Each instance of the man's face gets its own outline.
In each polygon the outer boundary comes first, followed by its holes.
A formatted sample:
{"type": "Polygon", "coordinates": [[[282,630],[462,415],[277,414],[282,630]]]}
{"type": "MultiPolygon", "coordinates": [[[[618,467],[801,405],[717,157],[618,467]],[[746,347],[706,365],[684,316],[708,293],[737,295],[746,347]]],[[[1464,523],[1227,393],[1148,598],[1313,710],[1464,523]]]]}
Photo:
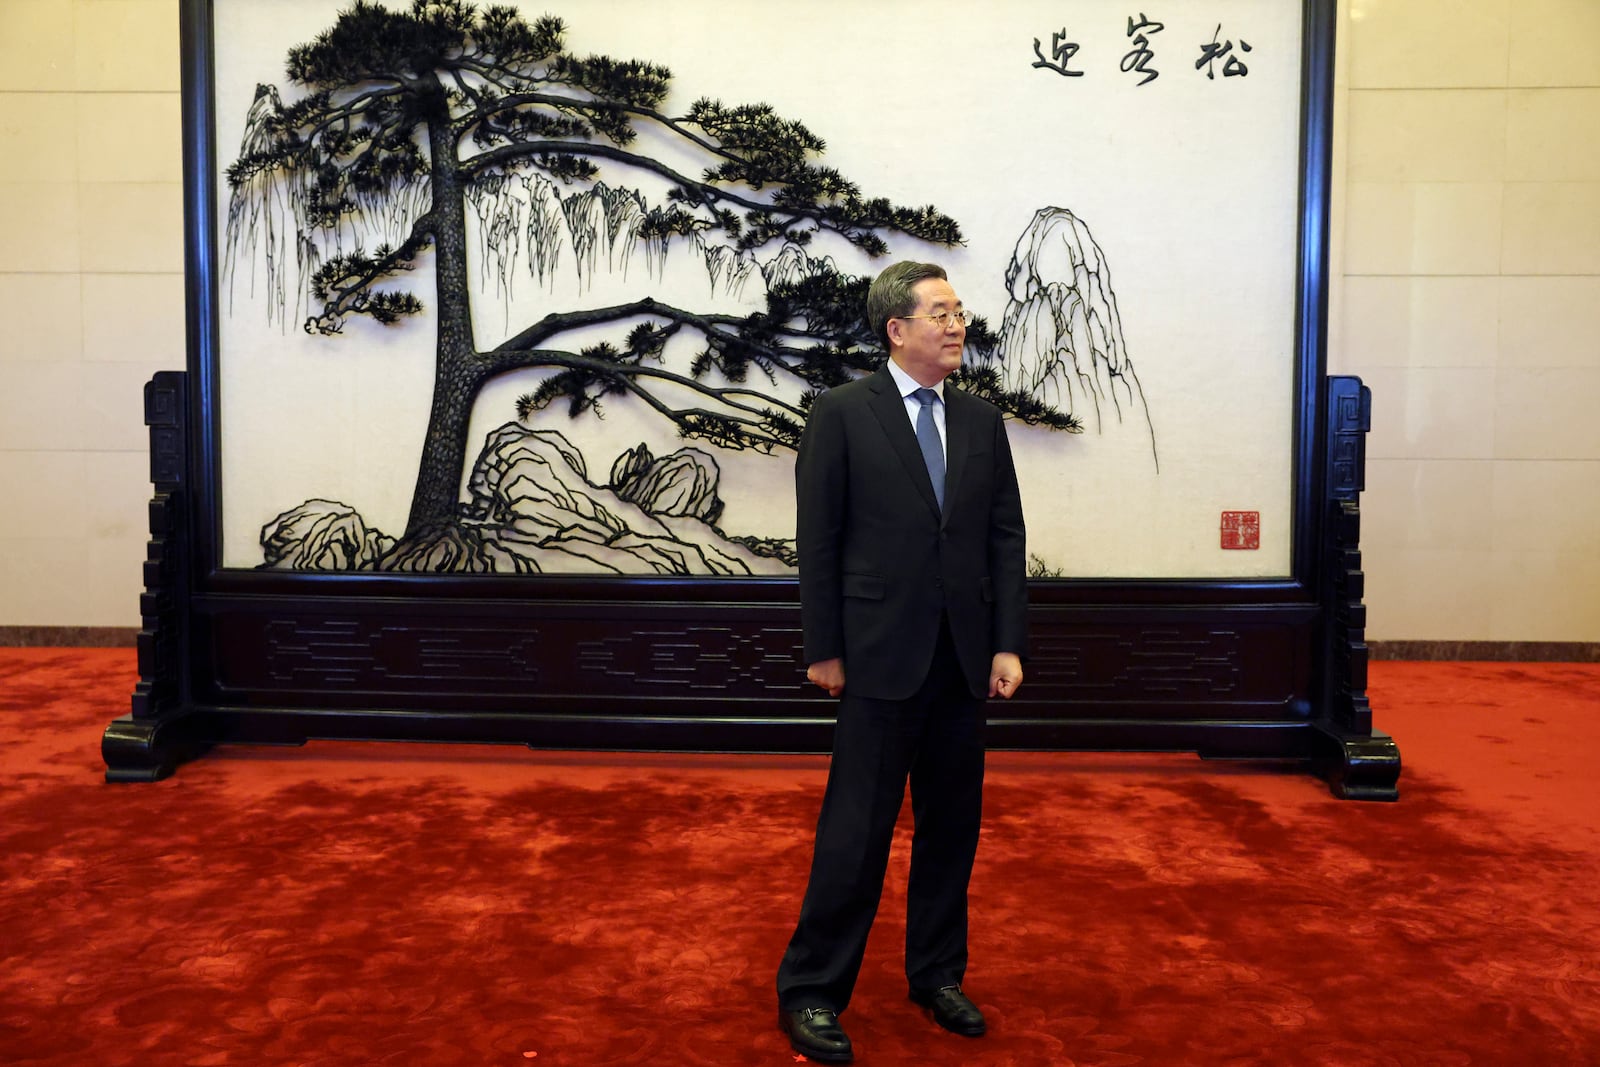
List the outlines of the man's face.
{"type": "MultiPolygon", "coordinates": [[[[949,328],[941,327],[934,319],[922,317],[891,318],[887,325],[891,346],[891,355],[902,369],[924,386],[932,386],[960,367],[966,329],[959,319],[952,319],[949,328]]],[[[937,315],[942,312],[960,312],[963,306],[951,285],[944,279],[925,279],[914,284],[912,290],[919,300],[913,316],[937,315]]]]}

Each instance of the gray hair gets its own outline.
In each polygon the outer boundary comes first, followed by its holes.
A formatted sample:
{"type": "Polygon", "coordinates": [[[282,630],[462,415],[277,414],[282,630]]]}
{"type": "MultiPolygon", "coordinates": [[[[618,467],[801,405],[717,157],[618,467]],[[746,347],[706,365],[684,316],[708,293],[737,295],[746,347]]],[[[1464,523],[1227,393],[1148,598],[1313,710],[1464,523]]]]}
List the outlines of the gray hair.
{"type": "Polygon", "coordinates": [[[867,319],[869,327],[888,351],[887,323],[889,319],[907,316],[915,312],[918,301],[912,287],[919,282],[930,279],[948,280],[946,271],[936,264],[911,261],[900,261],[889,266],[879,273],[871,284],[867,297],[867,319]]]}

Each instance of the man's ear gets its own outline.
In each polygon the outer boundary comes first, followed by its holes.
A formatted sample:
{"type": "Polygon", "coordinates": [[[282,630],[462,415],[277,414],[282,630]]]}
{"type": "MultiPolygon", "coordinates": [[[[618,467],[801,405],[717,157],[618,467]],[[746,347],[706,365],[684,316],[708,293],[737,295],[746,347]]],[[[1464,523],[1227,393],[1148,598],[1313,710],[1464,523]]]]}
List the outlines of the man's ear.
{"type": "Polygon", "coordinates": [[[897,346],[903,346],[904,336],[904,328],[898,318],[890,318],[886,323],[885,330],[891,349],[897,346]]]}

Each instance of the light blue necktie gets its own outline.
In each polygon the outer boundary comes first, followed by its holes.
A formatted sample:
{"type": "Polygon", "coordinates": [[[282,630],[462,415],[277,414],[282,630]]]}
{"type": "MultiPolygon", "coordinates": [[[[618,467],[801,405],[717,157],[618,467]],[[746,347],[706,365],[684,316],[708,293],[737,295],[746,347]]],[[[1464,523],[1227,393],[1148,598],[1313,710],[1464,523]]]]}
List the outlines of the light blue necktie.
{"type": "Polygon", "coordinates": [[[921,406],[916,420],[916,435],[933,487],[937,501],[942,512],[945,488],[945,459],[940,438],[933,414],[933,406],[939,397],[931,388],[919,388],[912,393],[921,406]]]}

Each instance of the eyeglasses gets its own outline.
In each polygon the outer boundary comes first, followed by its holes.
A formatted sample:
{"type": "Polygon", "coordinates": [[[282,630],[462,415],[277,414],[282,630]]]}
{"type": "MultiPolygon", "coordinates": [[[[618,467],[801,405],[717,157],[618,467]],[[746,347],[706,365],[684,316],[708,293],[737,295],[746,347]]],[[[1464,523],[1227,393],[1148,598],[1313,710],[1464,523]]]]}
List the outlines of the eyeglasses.
{"type": "Polygon", "coordinates": [[[973,312],[966,310],[946,311],[933,314],[921,315],[893,316],[900,319],[929,319],[941,330],[947,330],[954,324],[958,323],[964,328],[971,325],[975,317],[973,312]]]}

